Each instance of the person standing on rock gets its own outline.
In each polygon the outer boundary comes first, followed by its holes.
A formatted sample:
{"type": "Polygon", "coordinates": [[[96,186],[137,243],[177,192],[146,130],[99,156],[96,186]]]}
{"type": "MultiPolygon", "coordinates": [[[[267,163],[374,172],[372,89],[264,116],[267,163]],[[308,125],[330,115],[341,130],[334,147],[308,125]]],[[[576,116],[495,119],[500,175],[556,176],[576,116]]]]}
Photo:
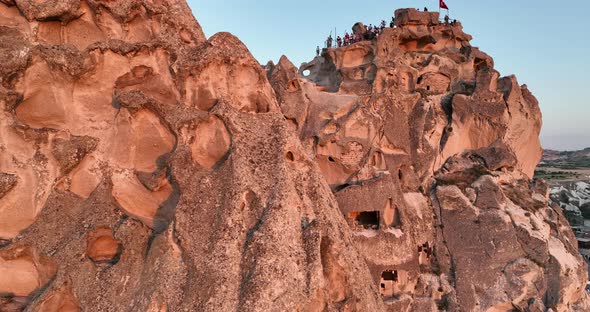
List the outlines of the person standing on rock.
{"type": "Polygon", "coordinates": [[[319,56],[320,54],[320,50],[319,46],[317,46],[316,51],[316,56],[319,56]]]}
{"type": "Polygon", "coordinates": [[[390,23],[390,28],[394,28],[395,26],[395,17],[392,17],[392,19],[390,23]]]}
{"type": "Polygon", "coordinates": [[[445,25],[449,25],[449,16],[447,15],[446,14],[444,18],[445,24],[445,25]]]}
{"type": "Polygon", "coordinates": [[[327,39],[327,43],[326,41],[327,45],[326,43],[327,48],[331,48],[332,47],[333,39],[331,35],[331,33],[327,39]]]}
{"type": "Polygon", "coordinates": [[[344,45],[346,46],[350,44],[350,34],[349,36],[348,32],[345,33],[344,41],[344,45]]]}
{"type": "Polygon", "coordinates": [[[339,36],[338,35],[336,42],[337,40],[337,47],[341,47],[342,45],[342,38],[339,36]]]}

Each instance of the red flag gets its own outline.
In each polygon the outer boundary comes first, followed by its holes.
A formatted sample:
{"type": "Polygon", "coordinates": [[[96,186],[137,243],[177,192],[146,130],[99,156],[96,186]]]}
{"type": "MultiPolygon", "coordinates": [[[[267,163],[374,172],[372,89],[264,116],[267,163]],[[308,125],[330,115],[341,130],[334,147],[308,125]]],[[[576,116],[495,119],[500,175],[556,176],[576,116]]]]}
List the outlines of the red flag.
{"type": "Polygon", "coordinates": [[[447,5],[444,1],[445,0],[439,0],[439,4],[440,8],[445,9],[449,10],[447,9],[449,9],[447,5]]]}

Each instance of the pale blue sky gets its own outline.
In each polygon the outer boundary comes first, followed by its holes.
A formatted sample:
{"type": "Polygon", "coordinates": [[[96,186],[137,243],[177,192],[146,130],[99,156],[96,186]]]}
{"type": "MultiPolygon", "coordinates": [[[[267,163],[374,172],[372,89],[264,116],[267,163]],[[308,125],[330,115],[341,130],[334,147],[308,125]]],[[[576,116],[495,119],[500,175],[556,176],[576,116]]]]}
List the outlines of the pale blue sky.
{"type": "MultiPolygon", "coordinates": [[[[451,17],[462,21],[465,31],[475,37],[471,44],[477,46],[494,58],[496,67],[502,75],[516,74],[520,84],[527,84],[538,99],[543,113],[544,125],[541,137],[544,148],[565,149],[579,149],[590,146],[590,102],[589,98],[590,48],[590,0],[485,0],[445,0],[451,10],[451,17]]],[[[189,4],[208,38],[219,31],[228,31],[239,37],[262,65],[271,60],[276,63],[283,53],[297,66],[314,58],[316,48],[335,27],[340,35],[358,21],[375,24],[384,19],[389,22],[395,8],[410,7],[422,8],[427,5],[431,11],[438,9],[438,0],[357,0],[325,1],[299,0],[283,1],[261,0],[188,0],[189,4]]]]}

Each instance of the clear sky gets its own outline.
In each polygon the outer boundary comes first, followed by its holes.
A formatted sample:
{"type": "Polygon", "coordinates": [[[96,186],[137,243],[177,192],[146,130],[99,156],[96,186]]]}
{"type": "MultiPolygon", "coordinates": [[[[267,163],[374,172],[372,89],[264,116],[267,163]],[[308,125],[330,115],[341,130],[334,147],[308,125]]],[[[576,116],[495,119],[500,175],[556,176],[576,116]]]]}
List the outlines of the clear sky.
{"type": "MultiPolygon", "coordinates": [[[[527,84],[540,103],[544,122],[541,138],[544,147],[563,150],[581,149],[590,146],[590,47],[590,0],[445,0],[450,8],[450,17],[462,21],[465,31],[474,37],[472,45],[477,46],[494,58],[497,70],[503,75],[515,74],[521,84],[527,84]]],[[[221,31],[231,32],[243,41],[260,63],[265,64],[270,60],[276,63],[283,53],[297,66],[312,59],[317,45],[321,45],[329,33],[336,28],[340,35],[358,21],[375,24],[384,19],[389,22],[395,9],[407,7],[422,8],[426,6],[432,11],[438,9],[438,0],[292,0],[288,1],[266,0],[188,0],[189,4],[207,37],[221,31]]]]}

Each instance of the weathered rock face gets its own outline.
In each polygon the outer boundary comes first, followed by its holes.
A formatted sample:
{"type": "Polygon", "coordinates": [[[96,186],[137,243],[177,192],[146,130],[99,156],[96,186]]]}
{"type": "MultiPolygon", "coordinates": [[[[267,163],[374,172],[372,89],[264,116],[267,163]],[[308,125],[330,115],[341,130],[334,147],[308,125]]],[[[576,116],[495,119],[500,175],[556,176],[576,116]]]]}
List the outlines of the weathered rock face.
{"type": "Polygon", "coordinates": [[[586,282],[586,265],[580,262],[577,253],[577,242],[571,232],[567,230],[568,225],[561,211],[547,207],[547,193],[535,193],[541,188],[531,186],[527,180],[516,180],[513,174],[492,170],[481,157],[465,152],[462,156],[450,158],[436,176],[437,185],[432,194],[434,199],[436,216],[441,220],[441,235],[445,240],[447,260],[442,261],[443,267],[452,265],[456,284],[456,309],[461,310],[510,310],[516,307],[521,310],[532,309],[530,298],[544,298],[546,306],[562,311],[587,308],[586,303],[581,306],[575,306],[587,295],[581,290],[586,282]]]}
{"type": "Polygon", "coordinates": [[[529,182],[542,153],[538,137],[541,126],[541,116],[537,101],[525,86],[519,86],[514,76],[500,77],[490,57],[469,44],[471,37],[463,32],[461,24],[446,25],[438,22],[438,14],[408,10],[396,11],[397,27],[385,29],[376,40],[337,49],[325,49],[322,55],[296,69],[285,57],[267,69],[284,116],[291,121],[306,149],[314,155],[322,173],[330,185],[375,281],[379,285],[387,309],[394,311],[427,311],[441,309],[456,311],[493,311],[530,310],[550,308],[561,311],[589,309],[587,296],[584,291],[587,270],[577,251],[576,242],[560,210],[549,207],[547,188],[529,182]]]}
{"type": "Polygon", "coordinates": [[[47,285],[56,275],[57,267],[56,263],[51,259],[38,253],[38,251],[30,247],[16,245],[0,250],[0,289],[1,298],[0,304],[4,310],[19,310],[26,305],[27,298],[47,285]]]}
{"type": "Polygon", "coordinates": [[[102,227],[90,232],[87,237],[87,248],[86,253],[89,258],[97,264],[108,263],[116,263],[121,252],[121,245],[114,239],[111,229],[102,227]]]}
{"type": "Polygon", "coordinates": [[[469,45],[470,38],[457,27],[438,25],[435,17],[408,10],[408,22],[387,30],[377,40],[327,52],[306,67],[312,72],[305,80],[286,58],[265,71],[238,39],[224,32],[206,39],[184,0],[84,1],[48,1],[19,0],[0,2],[0,107],[0,310],[89,311],[305,311],[466,310],[552,307],[560,311],[587,307],[582,277],[586,273],[560,212],[547,208],[547,197],[530,191],[528,179],[538,159],[540,115],[536,99],[512,77],[499,79],[491,58],[469,45]],[[463,239],[462,226],[479,235],[463,239]],[[480,262],[490,269],[481,273],[480,262]]]}

